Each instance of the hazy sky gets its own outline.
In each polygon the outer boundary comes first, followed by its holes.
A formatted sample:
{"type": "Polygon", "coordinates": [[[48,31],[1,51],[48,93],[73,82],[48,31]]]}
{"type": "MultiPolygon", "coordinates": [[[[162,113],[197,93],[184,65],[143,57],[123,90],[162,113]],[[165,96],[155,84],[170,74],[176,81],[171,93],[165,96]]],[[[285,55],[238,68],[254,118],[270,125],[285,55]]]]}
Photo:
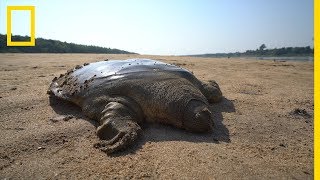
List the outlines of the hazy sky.
{"type": "MultiPolygon", "coordinates": [[[[36,9],[36,37],[41,37],[82,44],[115,48],[145,54],[177,55],[211,53],[244,51],[248,49],[256,49],[264,42],[268,48],[291,46],[313,46],[313,0],[89,0],[0,0],[0,34],[6,34],[6,5],[34,5],[36,9]]],[[[29,12],[13,11],[13,34],[25,35],[29,34],[29,12]]]]}

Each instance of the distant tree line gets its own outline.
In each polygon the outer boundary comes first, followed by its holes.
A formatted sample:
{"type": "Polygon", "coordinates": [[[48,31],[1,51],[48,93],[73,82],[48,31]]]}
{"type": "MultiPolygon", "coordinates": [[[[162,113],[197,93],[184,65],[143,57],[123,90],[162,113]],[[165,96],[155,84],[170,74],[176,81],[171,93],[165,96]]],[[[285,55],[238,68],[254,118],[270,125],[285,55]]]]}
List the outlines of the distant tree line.
{"type": "Polygon", "coordinates": [[[244,52],[226,53],[203,54],[197,55],[192,55],[190,56],[203,57],[276,57],[281,56],[285,57],[300,56],[313,56],[314,52],[314,49],[309,46],[303,47],[286,47],[270,49],[265,49],[267,48],[265,44],[262,44],[258,49],[254,50],[248,50],[244,52]]]}
{"type": "MultiPolygon", "coordinates": [[[[36,38],[36,45],[32,47],[7,46],[7,36],[2,34],[0,34],[0,53],[94,53],[115,54],[136,54],[134,53],[122,50],[116,49],[107,48],[95,46],[82,45],[71,43],[63,42],[55,40],[46,39],[40,38],[36,38]]],[[[12,36],[12,41],[30,41],[30,37],[26,36],[22,36],[14,35],[16,36],[12,36]]]]}

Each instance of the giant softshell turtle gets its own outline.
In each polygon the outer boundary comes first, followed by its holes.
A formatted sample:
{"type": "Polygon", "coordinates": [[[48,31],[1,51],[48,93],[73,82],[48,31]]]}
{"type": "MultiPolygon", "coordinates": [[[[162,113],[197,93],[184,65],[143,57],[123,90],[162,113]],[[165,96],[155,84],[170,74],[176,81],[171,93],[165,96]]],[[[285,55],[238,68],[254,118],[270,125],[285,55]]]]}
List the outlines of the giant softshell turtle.
{"type": "Polygon", "coordinates": [[[185,129],[194,132],[206,132],[212,130],[213,126],[213,121],[211,113],[208,107],[210,103],[218,102],[222,99],[222,94],[218,85],[215,81],[211,81],[204,83],[199,80],[189,71],[180,67],[158,61],[147,59],[131,59],[127,60],[113,60],[90,63],[86,63],[82,66],[77,66],[58,78],[54,78],[49,88],[48,93],[64,100],[70,101],[81,107],[84,114],[93,119],[97,120],[100,126],[97,129],[97,134],[101,141],[95,145],[103,151],[110,153],[123,149],[134,142],[138,137],[141,130],[140,124],[144,122],[154,122],[166,124],[185,129]]]}

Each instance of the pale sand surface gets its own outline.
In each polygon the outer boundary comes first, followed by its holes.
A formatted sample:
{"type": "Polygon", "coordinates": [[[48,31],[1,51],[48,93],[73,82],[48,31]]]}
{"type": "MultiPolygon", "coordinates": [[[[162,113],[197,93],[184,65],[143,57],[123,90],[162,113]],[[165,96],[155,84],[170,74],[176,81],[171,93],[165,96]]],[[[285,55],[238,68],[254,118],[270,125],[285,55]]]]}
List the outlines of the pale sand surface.
{"type": "Polygon", "coordinates": [[[252,60],[158,56],[121,55],[71,54],[0,54],[0,178],[17,179],[94,179],[121,178],[182,179],[274,179],[313,179],[313,62],[277,62],[262,60],[252,60]],[[190,133],[171,127],[159,125],[144,125],[143,135],[135,146],[123,152],[110,156],[92,147],[98,140],[95,134],[95,123],[81,114],[81,110],[71,104],[56,101],[50,102],[46,91],[52,79],[78,64],[108,59],[125,59],[146,57],[177,64],[192,71],[201,80],[216,80],[221,88],[225,99],[220,103],[211,105],[216,126],[213,133],[201,135],[190,133]],[[60,115],[71,115],[77,117],[66,121],[51,122],[50,118],[60,115]],[[304,109],[312,116],[310,118],[290,113],[297,108],[304,109]]]}

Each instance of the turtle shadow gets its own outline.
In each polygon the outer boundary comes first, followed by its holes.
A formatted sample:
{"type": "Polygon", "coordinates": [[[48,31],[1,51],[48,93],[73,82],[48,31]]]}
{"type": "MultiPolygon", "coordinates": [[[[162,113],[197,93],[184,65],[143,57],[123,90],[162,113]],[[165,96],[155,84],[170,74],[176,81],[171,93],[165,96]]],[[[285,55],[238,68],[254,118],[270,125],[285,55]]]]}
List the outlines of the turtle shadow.
{"type": "MultiPolygon", "coordinates": [[[[182,141],[198,143],[214,143],[218,144],[222,142],[230,143],[229,131],[223,123],[223,117],[222,113],[225,112],[230,113],[235,112],[235,108],[233,102],[224,97],[221,102],[214,104],[210,104],[210,109],[212,113],[215,126],[214,127],[213,132],[205,133],[194,133],[190,132],[170,126],[159,124],[151,124],[145,123],[141,125],[143,130],[142,134],[138,141],[131,147],[119,152],[109,155],[112,156],[120,156],[128,154],[133,154],[143,147],[146,143],[151,142],[176,141],[182,141]]],[[[81,108],[68,101],[61,100],[55,97],[50,96],[49,99],[50,105],[57,114],[62,115],[71,115],[78,119],[82,119],[87,121],[97,128],[100,125],[95,121],[90,119],[83,114],[81,108]]]]}
{"type": "Polygon", "coordinates": [[[77,106],[71,102],[59,99],[54,96],[49,96],[49,104],[55,112],[56,113],[60,115],[71,115],[76,119],[82,119],[89,122],[90,123],[97,128],[99,125],[97,122],[85,116],[82,112],[81,108],[77,106]]]}

